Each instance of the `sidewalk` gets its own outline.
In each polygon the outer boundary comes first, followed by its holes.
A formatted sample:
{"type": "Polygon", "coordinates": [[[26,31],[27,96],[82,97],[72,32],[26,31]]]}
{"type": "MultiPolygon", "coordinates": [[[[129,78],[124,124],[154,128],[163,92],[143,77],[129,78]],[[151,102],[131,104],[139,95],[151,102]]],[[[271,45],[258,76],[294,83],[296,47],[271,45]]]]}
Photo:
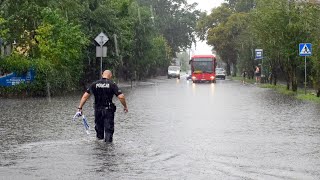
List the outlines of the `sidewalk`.
{"type": "Polygon", "coordinates": [[[144,86],[157,85],[155,84],[160,83],[167,79],[167,76],[159,76],[157,77],[156,77],[148,79],[137,81],[118,81],[117,84],[119,88],[131,88],[139,86],[144,86]]]}

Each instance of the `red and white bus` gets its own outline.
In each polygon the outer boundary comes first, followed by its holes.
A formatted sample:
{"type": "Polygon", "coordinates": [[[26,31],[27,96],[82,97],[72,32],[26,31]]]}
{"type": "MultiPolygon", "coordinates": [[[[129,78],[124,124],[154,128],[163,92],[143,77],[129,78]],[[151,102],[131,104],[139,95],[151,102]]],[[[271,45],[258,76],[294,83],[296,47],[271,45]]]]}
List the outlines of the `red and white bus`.
{"type": "Polygon", "coordinates": [[[200,82],[208,82],[215,83],[216,81],[216,76],[215,72],[216,66],[216,57],[213,55],[193,55],[191,58],[190,62],[189,62],[191,66],[191,76],[193,83],[200,82]]]}

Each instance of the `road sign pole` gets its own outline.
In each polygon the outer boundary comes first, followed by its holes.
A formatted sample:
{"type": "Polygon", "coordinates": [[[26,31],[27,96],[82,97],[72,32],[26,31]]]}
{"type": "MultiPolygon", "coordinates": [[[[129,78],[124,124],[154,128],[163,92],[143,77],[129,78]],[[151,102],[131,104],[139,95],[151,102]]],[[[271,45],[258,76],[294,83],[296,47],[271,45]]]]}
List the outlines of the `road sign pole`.
{"type": "MultiPolygon", "coordinates": [[[[260,84],[261,82],[261,78],[263,77],[265,81],[265,78],[263,74],[263,57],[261,60],[261,71],[260,84]]],[[[263,81],[263,83],[264,83],[264,82],[263,81]]]]}
{"type": "Polygon", "coordinates": [[[305,58],[305,81],[304,83],[305,93],[306,95],[307,83],[307,63],[306,61],[307,57],[305,56],[311,56],[312,54],[312,44],[310,43],[300,43],[299,46],[299,54],[300,56],[304,56],[305,58]]]}
{"type": "Polygon", "coordinates": [[[99,36],[101,37],[100,49],[101,47],[101,52],[100,65],[100,74],[102,77],[102,66],[103,62],[102,64],[103,56],[103,36],[99,36]]]}
{"type": "Polygon", "coordinates": [[[103,49],[102,50],[103,46],[100,46],[101,51],[100,64],[100,74],[102,77],[102,65],[103,55],[103,51],[102,53],[103,49]]]}
{"type": "Polygon", "coordinates": [[[307,79],[307,69],[306,65],[307,67],[306,62],[306,55],[305,57],[305,84],[304,82],[305,86],[305,95],[306,93],[307,79]]]}
{"type": "MultiPolygon", "coordinates": [[[[96,42],[100,45],[101,55],[102,56],[98,55],[98,50],[95,51],[97,51],[96,56],[97,57],[101,56],[100,57],[100,73],[102,76],[102,68],[103,62],[102,64],[103,56],[103,46],[109,39],[102,31],[95,39],[96,42]]],[[[96,49],[98,49],[97,47],[96,49]]]]}

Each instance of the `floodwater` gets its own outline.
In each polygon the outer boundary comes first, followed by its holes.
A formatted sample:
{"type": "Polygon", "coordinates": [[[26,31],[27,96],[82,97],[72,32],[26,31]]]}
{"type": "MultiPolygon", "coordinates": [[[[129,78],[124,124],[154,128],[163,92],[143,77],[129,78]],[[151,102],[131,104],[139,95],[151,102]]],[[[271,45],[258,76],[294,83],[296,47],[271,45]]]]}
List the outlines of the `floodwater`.
{"type": "Polygon", "coordinates": [[[126,95],[130,113],[123,113],[119,101],[115,101],[118,106],[116,114],[114,140],[113,144],[106,144],[102,141],[98,141],[95,137],[92,99],[84,106],[84,113],[88,119],[91,130],[89,135],[85,133],[80,119],[74,122],[72,118],[75,112],[82,94],[79,93],[62,97],[53,97],[50,102],[44,98],[10,99],[0,99],[0,179],[149,179],[287,179],[320,179],[320,105],[301,101],[288,96],[280,95],[272,90],[260,88],[254,85],[244,85],[237,81],[223,80],[218,80],[216,84],[193,84],[184,80],[159,78],[132,88],[123,88],[126,95]]]}

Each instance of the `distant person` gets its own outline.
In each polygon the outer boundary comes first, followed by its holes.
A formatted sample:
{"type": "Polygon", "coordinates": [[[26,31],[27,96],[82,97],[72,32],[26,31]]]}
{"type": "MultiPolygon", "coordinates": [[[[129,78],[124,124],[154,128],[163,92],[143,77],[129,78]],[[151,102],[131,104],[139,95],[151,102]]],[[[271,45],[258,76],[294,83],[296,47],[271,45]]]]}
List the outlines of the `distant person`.
{"type": "Polygon", "coordinates": [[[273,76],[272,72],[269,72],[268,78],[268,82],[271,83],[272,82],[272,78],[273,76]]]}
{"type": "Polygon", "coordinates": [[[260,83],[261,75],[260,69],[257,65],[255,68],[255,71],[256,83],[260,83]]]}
{"type": "Polygon", "coordinates": [[[121,91],[116,84],[111,80],[112,74],[110,70],[105,70],[102,75],[102,79],[96,81],[92,83],[83,95],[81,99],[78,107],[78,111],[82,112],[83,106],[92,93],[94,96],[94,107],[95,123],[95,127],[97,139],[101,140],[103,139],[107,142],[113,142],[114,124],[114,117],[116,109],[115,105],[112,101],[114,94],[119,99],[124,108],[124,112],[128,112],[128,110],[124,94],[121,91]]]}
{"type": "Polygon", "coordinates": [[[247,75],[248,75],[246,70],[244,69],[243,68],[242,75],[242,83],[245,84],[246,82],[247,75]]]}

